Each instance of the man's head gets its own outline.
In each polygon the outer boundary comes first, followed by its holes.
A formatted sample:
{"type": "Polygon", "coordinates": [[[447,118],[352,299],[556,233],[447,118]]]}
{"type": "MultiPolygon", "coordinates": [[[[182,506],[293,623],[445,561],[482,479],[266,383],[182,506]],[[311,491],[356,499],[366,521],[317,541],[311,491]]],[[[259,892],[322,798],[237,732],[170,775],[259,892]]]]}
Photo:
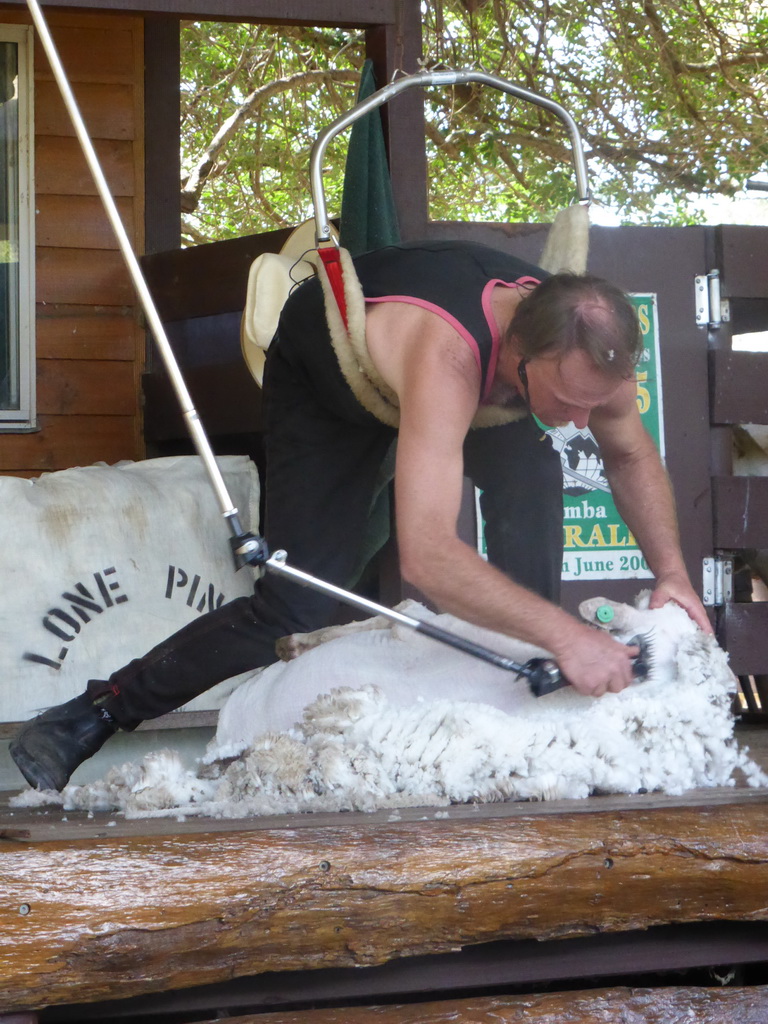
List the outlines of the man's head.
{"type": "Polygon", "coordinates": [[[572,421],[579,427],[586,426],[591,409],[608,401],[624,382],[632,378],[642,345],[636,313],[624,293],[604,280],[592,276],[561,273],[548,278],[523,298],[516,310],[505,336],[509,354],[514,354],[517,374],[528,404],[542,421],[552,426],[572,421]]]}
{"type": "Polygon", "coordinates": [[[577,349],[582,350],[599,370],[611,376],[630,378],[643,349],[635,310],[623,292],[605,280],[589,275],[558,273],[546,279],[522,299],[508,328],[505,340],[512,342],[520,358],[528,361],[545,356],[562,357],[577,349]]]}

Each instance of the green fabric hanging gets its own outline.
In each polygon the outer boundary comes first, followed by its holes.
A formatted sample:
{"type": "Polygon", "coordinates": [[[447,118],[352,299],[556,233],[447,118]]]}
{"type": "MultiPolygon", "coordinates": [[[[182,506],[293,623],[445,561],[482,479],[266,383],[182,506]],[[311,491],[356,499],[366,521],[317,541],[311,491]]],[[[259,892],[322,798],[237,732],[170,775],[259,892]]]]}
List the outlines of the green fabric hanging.
{"type": "MultiPolygon", "coordinates": [[[[351,127],[343,190],[340,229],[340,243],[353,256],[399,242],[400,236],[392,191],[379,108],[375,109],[355,122],[351,127]]],[[[357,102],[366,98],[376,91],[372,60],[366,60],[362,72],[357,102]]]]}
{"type": "MultiPolygon", "coordinates": [[[[379,108],[354,122],[351,128],[345,171],[340,224],[340,244],[353,256],[399,242],[400,236],[393,196],[379,108]]],[[[352,590],[359,581],[367,565],[388,539],[390,532],[389,482],[394,471],[394,449],[382,469],[371,509],[359,564],[346,585],[352,590]]],[[[361,101],[376,91],[372,60],[367,60],[363,67],[357,101],[361,101]]]]}

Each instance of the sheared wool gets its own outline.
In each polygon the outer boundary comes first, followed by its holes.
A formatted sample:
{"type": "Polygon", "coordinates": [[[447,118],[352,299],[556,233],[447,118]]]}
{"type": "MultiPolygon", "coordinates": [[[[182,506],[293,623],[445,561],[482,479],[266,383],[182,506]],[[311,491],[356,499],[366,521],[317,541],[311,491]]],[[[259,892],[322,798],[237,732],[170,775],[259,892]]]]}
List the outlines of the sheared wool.
{"type": "MultiPolygon", "coordinates": [[[[459,654],[405,628],[374,621],[374,628],[330,631],[333,638],[291,661],[264,669],[234,692],[220,714],[218,730],[197,773],[184,769],[174,751],[159,751],[140,763],[113,768],[100,783],[67,787],[59,798],[65,809],[123,810],[127,817],[203,814],[220,818],[293,812],[359,810],[514,800],[582,799],[592,794],[655,791],[676,795],[697,787],[734,786],[737,770],[753,786],[768,785],[768,778],[734,742],[731,697],[737,686],[723,651],[674,604],[655,611],[596,599],[582,604],[582,615],[593,623],[598,605],[611,603],[615,614],[609,630],[625,643],[639,634],[649,637],[654,651],[651,676],[619,693],[591,699],[568,687],[541,699],[532,698],[526,682],[505,671],[459,654]]],[[[442,615],[433,621],[521,661],[539,652],[535,648],[442,615]]]]}

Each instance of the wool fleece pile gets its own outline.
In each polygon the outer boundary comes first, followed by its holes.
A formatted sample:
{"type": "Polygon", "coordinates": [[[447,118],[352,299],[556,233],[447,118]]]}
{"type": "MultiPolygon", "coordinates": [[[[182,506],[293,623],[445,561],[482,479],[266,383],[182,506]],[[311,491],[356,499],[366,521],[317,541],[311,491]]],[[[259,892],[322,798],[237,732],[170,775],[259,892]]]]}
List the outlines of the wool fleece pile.
{"type": "MultiPolygon", "coordinates": [[[[659,792],[675,795],[698,787],[734,786],[738,778],[753,786],[768,785],[768,778],[734,739],[731,705],[737,683],[716,640],[698,630],[683,610],[673,604],[649,611],[646,596],[637,609],[596,598],[581,605],[581,615],[596,625],[596,608],[609,603],[615,612],[609,630],[624,643],[640,633],[649,636],[654,653],[651,674],[620,693],[589,699],[569,687],[542,698],[531,697],[526,681],[381,619],[290,639],[285,648],[296,658],[259,671],[235,690],[221,711],[217,733],[196,773],[183,768],[177,753],[165,750],[150,754],[141,763],[112,768],[103,780],[83,786],[70,785],[60,794],[20,794],[15,803],[57,802],[67,809],[123,811],[127,817],[199,815],[233,817],[294,812],[395,809],[406,806],[442,807],[457,803],[585,798],[593,794],[659,792]]],[[[543,652],[536,648],[408,603],[407,610],[520,661],[543,652]]]]}

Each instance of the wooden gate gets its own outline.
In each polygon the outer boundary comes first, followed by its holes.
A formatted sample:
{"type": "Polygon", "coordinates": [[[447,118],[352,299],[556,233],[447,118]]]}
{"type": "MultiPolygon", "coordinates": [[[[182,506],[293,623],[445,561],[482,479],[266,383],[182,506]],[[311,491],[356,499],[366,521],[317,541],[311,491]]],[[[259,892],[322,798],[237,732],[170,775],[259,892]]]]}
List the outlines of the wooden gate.
{"type": "Polygon", "coordinates": [[[768,351],[740,351],[739,338],[754,332],[768,332],[768,228],[722,226],[712,233],[711,268],[718,272],[723,308],[710,310],[709,340],[711,415],[713,447],[713,539],[715,552],[724,559],[736,558],[736,565],[745,564],[746,585],[734,585],[734,594],[718,608],[718,638],[729,652],[732,668],[739,675],[750,710],[768,713],[768,602],[751,600],[750,568],[757,566],[764,577],[768,545],[768,456],[757,469],[764,475],[734,475],[732,431],[739,424],[768,425],[768,351]]]}

